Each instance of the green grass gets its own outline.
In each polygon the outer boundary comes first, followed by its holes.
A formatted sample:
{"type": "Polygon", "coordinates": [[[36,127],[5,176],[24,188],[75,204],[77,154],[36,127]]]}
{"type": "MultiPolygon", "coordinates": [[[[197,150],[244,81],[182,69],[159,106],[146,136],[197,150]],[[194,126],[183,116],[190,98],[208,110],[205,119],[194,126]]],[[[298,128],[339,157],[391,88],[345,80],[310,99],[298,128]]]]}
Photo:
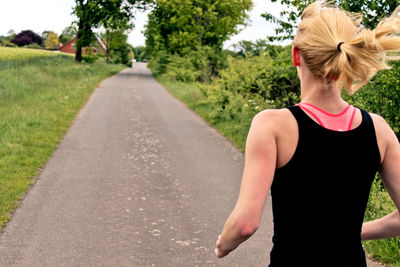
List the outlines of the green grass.
{"type": "Polygon", "coordinates": [[[0,47],[0,62],[6,62],[25,61],[30,59],[34,59],[46,57],[56,57],[59,55],[58,54],[51,51],[49,51],[38,49],[18,48],[4,47],[0,47]]]}
{"type": "MultiPolygon", "coordinates": [[[[245,142],[252,118],[260,109],[268,108],[268,105],[261,103],[256,100],[245,100],[238,95],[234,95],[213,86],[208,90],[204,88],[211,87],[194,83],[185,83],[170,80],[167,75],[160,75],[155,78],[170,92],[177,98],[183,102],[202,117],[236,145],[240,149],[244,152],[245,142]],[[224,106],[223,110],[219,107],[224,106]]],[[[400,237],[382,240],[367,241],[363,242],[366,251],[368,255],[392,267],[400,267],[400,237]]],[[[387,192],[383,189],[378,178],[373,184],[365,216],[366,221],[379,218],[393,211],[395,207],[387,192]]]]}
{"type": "MultiPolygon", "coordinates": [[[[39,172],[49,159],[79,110],[85,103],[93,91],[102,80],[122,70],[125,66],[117,65],[106,65],[103,60],[92,64],[76,64],[72,56],[53,53],[49,54],[42,51],[32,50],[35,56],[29,56],[29,51],[24,50],[25,55],[16,59],[1,59],[2,53],[4,48],[0,48],[0,229],[5,225],[12,213],[39,172]]],[[[20,49],[8,48],[8,52],[12,49],[19,53],[20,49]]]]}
{"type": "MultiPolygon", "coordinates": [[[[400,267],[400,237],[393,238],[380,240],[364,241],[364,247],[368,254],[372,257],[387,264],[387,266],[400,267]]],[[[380,177],[377,177],[372,186],[370,196],[365,215],[365,220],[367,221],[379,218],[390,213],[396,209],[394,204],[389,195],[383,187],[380,181],[380,177]]]]}

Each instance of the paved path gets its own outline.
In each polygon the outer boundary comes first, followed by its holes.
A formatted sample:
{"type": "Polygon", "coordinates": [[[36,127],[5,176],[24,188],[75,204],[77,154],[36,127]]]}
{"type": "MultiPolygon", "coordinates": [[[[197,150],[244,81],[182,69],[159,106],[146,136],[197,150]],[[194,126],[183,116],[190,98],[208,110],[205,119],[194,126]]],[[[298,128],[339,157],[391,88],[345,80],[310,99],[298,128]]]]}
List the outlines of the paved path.
{"type": "Polygon", "coordinates": [[[266,266],[271,245],[272,227],[270,200],[267,204],[260,229],[250,240],[227,258],[217,260],[213,253],[215,240],[235,202],[239,188],[244,156],[214,130],[181,103],[172,97],[154,80],[144,64],[136,63],[133,69],[127,69],[112,78],[105,80],[95,92],[70,129],[56,152],[27,195],[0,236],[0,266],[197,266],[266,266]]]}

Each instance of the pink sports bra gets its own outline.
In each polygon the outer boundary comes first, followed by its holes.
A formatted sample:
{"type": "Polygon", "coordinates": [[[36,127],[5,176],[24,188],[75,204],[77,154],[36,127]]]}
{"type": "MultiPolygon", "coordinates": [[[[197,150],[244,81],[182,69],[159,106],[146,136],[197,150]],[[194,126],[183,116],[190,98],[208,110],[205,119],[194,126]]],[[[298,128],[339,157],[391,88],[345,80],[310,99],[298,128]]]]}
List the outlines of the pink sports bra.
{"type": "Polygon", "coordinates": [[[330,130],[339,131],[347,131],[351,130],[351,128],[355,115],[356,109],[353,105],[348,105],[341,113],[337,114],[331,114],[311,104],[307,103],[300,103],[296,104],[305,111],[306,111],[314,117],[321,126],[330,130]]]}

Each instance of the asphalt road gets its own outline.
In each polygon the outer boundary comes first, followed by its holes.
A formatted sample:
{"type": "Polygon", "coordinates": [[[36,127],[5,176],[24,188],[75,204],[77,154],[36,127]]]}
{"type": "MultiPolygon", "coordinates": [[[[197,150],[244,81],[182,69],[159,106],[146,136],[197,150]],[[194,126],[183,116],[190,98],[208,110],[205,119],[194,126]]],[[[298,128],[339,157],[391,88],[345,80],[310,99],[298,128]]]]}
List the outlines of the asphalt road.
{"type": "MultiPolygon", "coordinates": [[[[216,238],[235,203],[239,189],[244,156],[229,142],[185,106],[174,98],[154,80],[150,72],[143,63],[137,63],[133,66],[106,80],[98,87],[69,130],[52,158],[48,163],[0,236],[0,266],[208,266],[266,266],[269,261],[272,233],[271,200],[267,202],[260,229],[252,238],[225,259],[218,259],[213,255],[216,238]]],[[[294,242],[294,246],[302,244],[299,240],[294,242]]]]}

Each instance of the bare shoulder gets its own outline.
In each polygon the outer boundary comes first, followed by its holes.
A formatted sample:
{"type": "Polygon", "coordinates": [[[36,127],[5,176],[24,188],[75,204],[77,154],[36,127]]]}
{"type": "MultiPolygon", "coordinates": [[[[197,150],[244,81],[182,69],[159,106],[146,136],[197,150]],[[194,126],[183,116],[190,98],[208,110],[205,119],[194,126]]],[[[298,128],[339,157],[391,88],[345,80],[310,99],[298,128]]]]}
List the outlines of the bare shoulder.
{"type": "Polygon", "coordinates": [[[262,111],[255,115],[252,122],[252,126],[256,126],[263,127],[273,126],[273,128],[278,129],[282,126],[287,122],[291,120],[295,120],[291,113],[288,109],[284,108],[285,109],[269,109],[262,111]]]}
{"type": "Polygon", "coordinates": [[[379,138],[383,138],[387,140],[389,139],[387,138],[393,138],[394,132],[382,116],[378,115],[379,114],[370,113],[371,116],[373,121],[377,137],[379,138]]]}
{"type": "Polygon", "coordinates": [[[384,118],[377,114],[370,113],[371,116],[374,124],[378,144],[381,156],[381,160],[383,161],[387,151],[387,149],[392,149],[390,148],[398,147],[398,140],[394,132],[384,118]]]}

